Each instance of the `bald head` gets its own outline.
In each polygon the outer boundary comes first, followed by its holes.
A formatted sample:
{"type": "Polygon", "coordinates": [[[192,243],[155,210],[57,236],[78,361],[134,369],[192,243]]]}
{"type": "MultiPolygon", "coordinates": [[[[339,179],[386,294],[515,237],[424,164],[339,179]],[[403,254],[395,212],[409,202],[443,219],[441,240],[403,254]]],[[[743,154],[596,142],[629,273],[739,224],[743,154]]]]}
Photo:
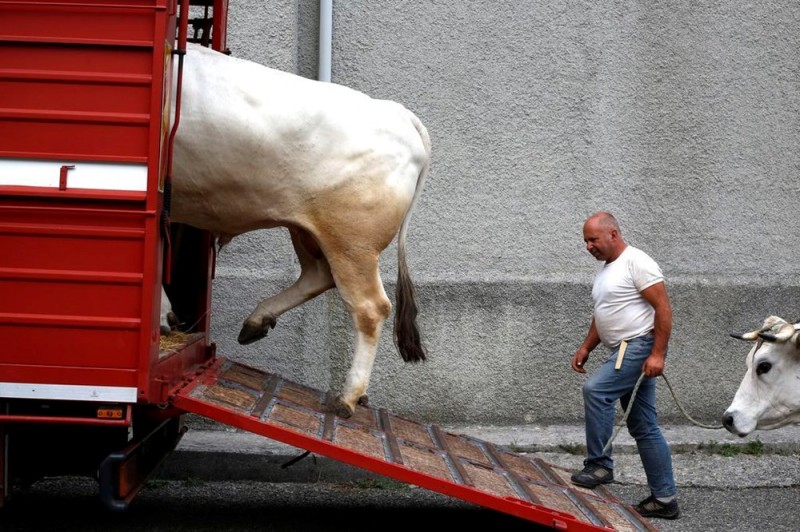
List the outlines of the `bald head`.
{"type": "Polygon", "coordinates": [[[600,211],[587,218],[586,223],[596,224],[596,226],[607,230],[616,230],[621,236],[621,231],[618,223],[615,217],[611,213],[604,211],[600,211]]]}
{"type": "Polygon", "coordinates": [[[601,211],[594,214],[589,217],[584,224],[583,229],[584,240],[587,250],[598,260],[602,260],[606,262],[611,262],[617,258],[627,246],[622,237],[618,222],[613,215],[605,211],[601,211]]]}

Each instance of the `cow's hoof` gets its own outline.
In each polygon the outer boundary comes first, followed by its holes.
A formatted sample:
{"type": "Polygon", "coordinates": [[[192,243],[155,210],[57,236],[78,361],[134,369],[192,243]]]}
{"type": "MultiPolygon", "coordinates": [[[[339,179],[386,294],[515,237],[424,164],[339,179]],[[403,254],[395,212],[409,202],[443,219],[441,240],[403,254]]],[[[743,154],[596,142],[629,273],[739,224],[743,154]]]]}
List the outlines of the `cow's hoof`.
{"type": "Polygon", "coordinates": [[[267,336],[268,330],[275,327],[277,320],[271,316],[263,319],[261,326],[256,326],[250,323],[245,322],[238,336],[238,341],[241,345],[245,345],[253,343],[267,336]]]}
{"type": "Polygon", "coordinates": [[[347,419],[353,415],[354,411],[338,396],[334,401],[331,407],[332,412],[339,417],[347,419]]]}
{"type": "Polygon", "coordinates": [[[263,338],[267,335],[268,328],[258,327],[245,323],[242,328],[238,336],[238,342],[243,345],[247,345],[263,338]]]}

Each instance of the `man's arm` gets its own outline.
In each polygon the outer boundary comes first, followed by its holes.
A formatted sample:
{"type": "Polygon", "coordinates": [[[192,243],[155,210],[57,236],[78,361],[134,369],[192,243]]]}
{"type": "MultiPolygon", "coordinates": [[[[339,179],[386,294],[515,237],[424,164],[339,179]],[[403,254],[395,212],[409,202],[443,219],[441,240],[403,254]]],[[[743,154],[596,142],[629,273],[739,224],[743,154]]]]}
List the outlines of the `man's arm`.
{"type": "Polygon", "coordinates": [[[641,294],[644,298],[655,310],[654,327],[654,344],[650,355],[646,360],[643,366],[643,371],[647,377],[657,377],[663,373],[666,353],[672,326],[672,310],[664,282],[660,282],[642,291],[641,294]]]}
{"type": "Polygon", "coordinates": [[[573,356],[571,364],[573,370],[582,373],[586,373],[585,364],[589,357],[589,353],[601,342],[595,325],[595,321],[593,317],[589,330],[585,339],[582,344],[573,356]]]}

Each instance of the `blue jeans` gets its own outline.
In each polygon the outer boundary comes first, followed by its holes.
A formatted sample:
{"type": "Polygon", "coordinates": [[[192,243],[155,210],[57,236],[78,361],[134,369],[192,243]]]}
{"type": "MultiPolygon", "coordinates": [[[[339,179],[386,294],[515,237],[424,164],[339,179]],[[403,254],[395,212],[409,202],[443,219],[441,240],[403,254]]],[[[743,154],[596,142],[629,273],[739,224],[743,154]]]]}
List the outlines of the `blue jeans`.
{"type": "MultiPolygon", "coordinates": [[[[619,400],[626,411],[634,388],[653,345],[653,336],[647,335],[630,340],[620,370],[614,370],[618,349],[614,349],[609,359],[585,383],[583,387],[587,452],[586,463],[595,463],[613,471],[613,460],[611,456],[611,448],[603,455],[603,449],[614,433],[615,401],[619,400]]],[[[644,378],[637,391],[627,422],[628,431],[636,441],[638,450],[652,495],[659,497],[668,497],[676,494],[670,450],[658,425],[656,406],[656,378],[644,378]]]]}

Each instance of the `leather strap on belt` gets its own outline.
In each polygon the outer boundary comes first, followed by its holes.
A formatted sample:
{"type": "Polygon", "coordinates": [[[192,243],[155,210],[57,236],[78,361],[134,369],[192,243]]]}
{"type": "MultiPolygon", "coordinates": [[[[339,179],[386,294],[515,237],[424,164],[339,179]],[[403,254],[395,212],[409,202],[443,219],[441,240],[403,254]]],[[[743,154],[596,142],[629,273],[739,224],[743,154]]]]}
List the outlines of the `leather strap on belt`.
{"type": "Polygon", "coordinates": [[[615,365],[615,370],[619,370],[621,367],[623,359],[628,343],[628,342],[624,340],[620,343],[615,365]]]}

